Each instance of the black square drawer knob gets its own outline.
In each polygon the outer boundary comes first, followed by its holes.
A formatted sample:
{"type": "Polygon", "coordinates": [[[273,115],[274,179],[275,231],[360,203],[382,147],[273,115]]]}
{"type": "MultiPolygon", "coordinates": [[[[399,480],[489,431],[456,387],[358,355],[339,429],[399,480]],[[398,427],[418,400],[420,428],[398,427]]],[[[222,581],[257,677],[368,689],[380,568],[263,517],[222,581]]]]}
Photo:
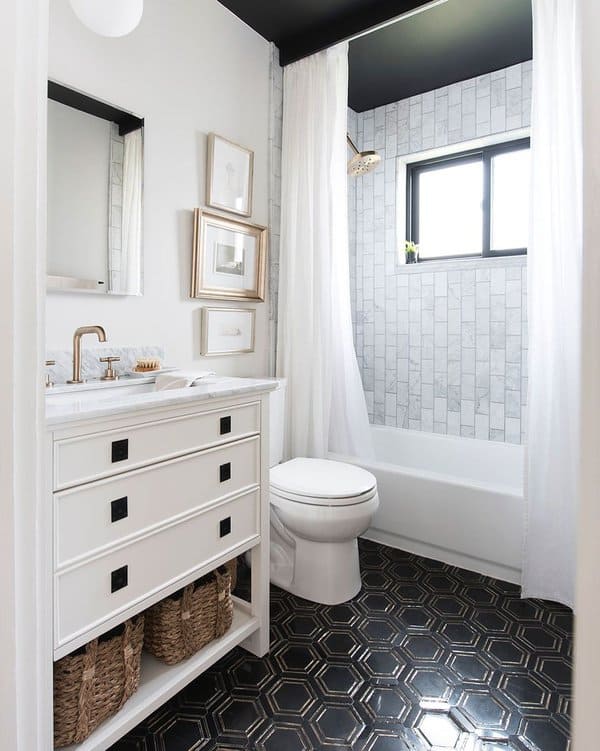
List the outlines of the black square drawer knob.
{"type": "Polygon", "coordinates": [[[224,482],[231,479],[231,463],[229,462],[224,464],[220,465],[219,470],[220,482],[224,482]]]}
{"type": "Polygon", "coordinates": [[[222,435],[226,434],[231,433],[231,416],[220,417],[220,434],[222,435]]]}
{"type": "Polygon", "coordinates": [[[128,584],[128,567],[129,566],[125,565],[111,572],[111,594],[121,589],[125,588],[128,584]]]}
{"type": "Polygon", "coordinates": [[[126,496],[115,500],[111,501],[111,524],[128,517],[128,497],[126,496]]]}
{"type": "Polygon", "coordinates": [[[128,439],[120,439],[122,440],[113,441],[112,444],[112,452],[111,450],[112,463],[123,461],[128,459],[128,439]]]}
{"type": "Polygon", "coordinates": [[[231,517],[228,517],[220,521],[219,529],[221,538],[231,533],[231,517]]]}

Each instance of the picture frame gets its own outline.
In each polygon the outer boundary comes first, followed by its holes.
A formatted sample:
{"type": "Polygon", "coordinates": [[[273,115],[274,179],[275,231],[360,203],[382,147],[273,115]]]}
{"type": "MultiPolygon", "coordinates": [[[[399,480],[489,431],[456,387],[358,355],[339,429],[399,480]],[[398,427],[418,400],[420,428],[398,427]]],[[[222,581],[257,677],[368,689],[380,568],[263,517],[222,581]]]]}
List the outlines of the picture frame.
{"type": "Polygon", "coordinates": [[[267,229],[263,226],[224,216],[218,213],[197,208],[194,212],[194,222],[192,264],[191,298],[264,301],[265,289],[267,229]]]}
{"type": "Polygon", "coordinates": [[[210,207],[248,217],[252,215],[254,155],[253,151],[214,133],[208,133],[207,153],[206,204],[210,207]]]}
{"type": "Polygon", "coordinates": [[[251,308],[204,307],[202,311],[201,342],[201,355],[207,357],[250,353],[254,352],[255,344],[255,326],[256,310],[251,308]]]}

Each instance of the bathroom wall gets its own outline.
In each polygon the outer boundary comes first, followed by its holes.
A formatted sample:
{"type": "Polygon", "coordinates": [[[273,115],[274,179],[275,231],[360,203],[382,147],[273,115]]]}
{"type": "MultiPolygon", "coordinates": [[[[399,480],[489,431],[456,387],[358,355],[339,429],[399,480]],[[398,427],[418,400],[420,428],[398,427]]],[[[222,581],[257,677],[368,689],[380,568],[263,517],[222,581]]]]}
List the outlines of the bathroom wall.
{"type": "Polygon", "coordinates": [[[526,257],[427,262],[409,267],[399,264],[398,248],[405,238],[405,226],[396,228],[396,182],[397,156],[412,155],[417,162],[422,151],[473,140],[478,137],[513,131],[529,126],[531,102],[531,61],[363,113],[349,112],[349,132],[355,136],[359,149],[375,149],[384,157],[376,172],[354,180],[350,190],[351,273],[355,342],[371,419],[373,423],[516,443],[523,441],[526,417],[527,373],[527,314],[526,257]]]}
{"type": "Polygon", "coordinates": [[[278,302],[279,264],[281,217],[281,175],[282,153],[283,97],[283,69],[279,63],[279,49],[271,42],[270,87],[269,158],[269,324],[270,340],[269,375],[275,375],[276,358],[278,302]]]}
{"type": "Polygon", "coordinates": [[[145,117],[144,234],[144,296],[139,298],[49,294],[47,300],[47,345],[49,349],[70,348],[73,331],[78,325],[94,323],[104,324],[110,341],[116,344],[164,344],[167,364],[213,368],[222,373],[245,375],[265,374],[268,363],[268,304],[240,304],[257,308],[256,353],[234,357],[202,359],[200,355],[200,312],[203,305],[240,305],[189,299],[192,240],[192,209],[204,203],[206,136],[211,130],[255,150],[253,221],[266,225],[269,220],[270,44],[215,0],[146,0],[141,24],[131,35],[118,39],[101,38],[82,27],[65,0],[50,0],[49,77],[145,117]]]}

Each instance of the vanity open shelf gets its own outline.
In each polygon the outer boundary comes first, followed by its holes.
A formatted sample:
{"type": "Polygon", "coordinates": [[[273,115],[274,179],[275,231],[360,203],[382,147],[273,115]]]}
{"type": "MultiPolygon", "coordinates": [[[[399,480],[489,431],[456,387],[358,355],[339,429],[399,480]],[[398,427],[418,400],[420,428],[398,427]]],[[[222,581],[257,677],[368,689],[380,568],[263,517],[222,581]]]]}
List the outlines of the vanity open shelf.
{"type": "Polygon", "coordinates": [[[62,658],[235,557],[248,552],[252,567],[251,602],[233,597],[233,621],[229,630],[183,662],[169,666],[143,652],[139,688],[115,715],[104,721],[81,743],[65,747],[71,751],[104,751],[238,644],[257,655],[264,655],[269,643],[269,502],[268,395],[275,383],[264,380],[222,378],[202,387],[159,392],[128,387],[104,391],[102,400],[73,392],[48,399],[48,486],[52,558],[49,564],[54,599],[52,660],[62,658]],[[115,586],[115,574],[125,573],[115,586]]]}
{"type": "Polygon", "coordinates": [[[116,715],[102,724],[82,743],[66,747],[64,751],[104,751],[135,726],[231,650],[257,631],[260,626],[259,618],[251,614],[248,604],[234,597],[234,610],[232,627],[224,636],[212,642],[189,659],[177,665],[167,666],[145,652],[142,657],[141,677],[139,689],[116,715]]]}

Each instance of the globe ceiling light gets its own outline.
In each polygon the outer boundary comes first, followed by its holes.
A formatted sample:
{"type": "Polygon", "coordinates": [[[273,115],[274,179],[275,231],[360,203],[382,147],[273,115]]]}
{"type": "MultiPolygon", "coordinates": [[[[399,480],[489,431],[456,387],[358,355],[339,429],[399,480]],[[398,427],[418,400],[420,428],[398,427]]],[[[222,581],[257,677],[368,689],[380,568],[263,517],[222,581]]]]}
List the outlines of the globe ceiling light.
{"type": "Polygon", "coordinates": [[[119,37],[127,35],[137,27],[141,19],[143,11],[143,0],[70,0],[71,7],[78,18],[87,28],[99,35],[107,37],[119,37]]]}

